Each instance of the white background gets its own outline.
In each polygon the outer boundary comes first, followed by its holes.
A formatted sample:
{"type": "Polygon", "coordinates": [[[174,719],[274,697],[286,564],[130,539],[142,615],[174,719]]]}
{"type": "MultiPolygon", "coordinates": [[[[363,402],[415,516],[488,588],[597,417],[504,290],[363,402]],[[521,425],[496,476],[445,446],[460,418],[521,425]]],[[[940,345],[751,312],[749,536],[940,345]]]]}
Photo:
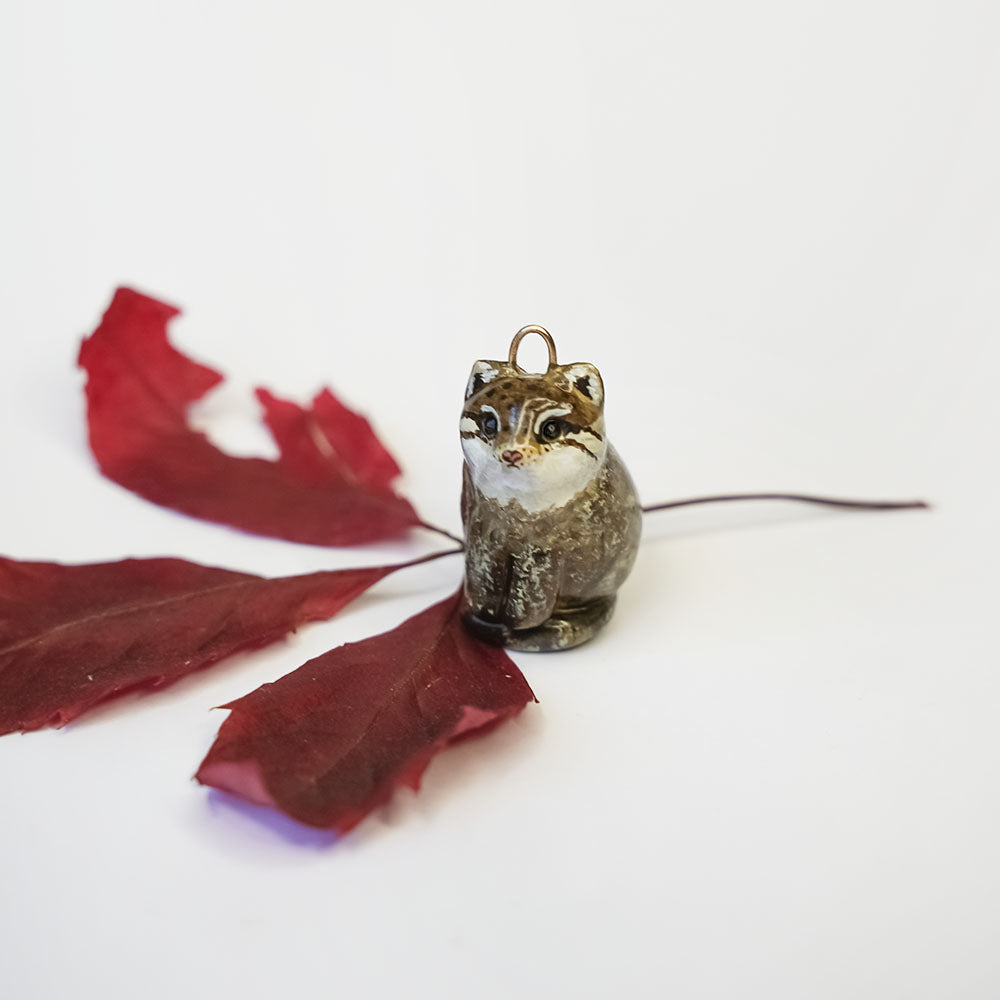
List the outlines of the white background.
{"type": "Polygon", "coordinates": [[[438,548],[434,535],[351,552],[257,539],[156,508],[99,477],[86,447],[76,347],[122,282],[184,306],[174,341],[232,378],[197,414],[216,439],[242,453],[270,454],[250,393],[256,383],[302,401],[325,382],[371,417],[407,472],[403,487],[428,519],[458,528],[460,395],[473,360],[501,356],[521,324],[547,324],[564,359],[596,362],[606,378],[608,428],[647,502],[710,492],[788,489],[935,501],[932,514],[846,514],[776,505],[704,508],[647,518],[643,548],[612,625],[593,644],[568,654],[515,656],[541,701],[504,730],[440,756],[417,797],[405,791],[341,842],[208,792],[190,780],[224,715],[209,711],[335,645],[386,629],[455,588],[461,566],[449,559],[389,579],[334,620],[149,697],[126,699],[64,729],[0,739],[0,993],[7,998],[358,997],[990,998],[1000,995],[997,507],[1000,13],[992,0],[607,3],[34,2],[5,0],[0,15],[0,461],[0,551],[18,558],[89,562],[161,553],[270,575],[389,560],[438,548]]]}

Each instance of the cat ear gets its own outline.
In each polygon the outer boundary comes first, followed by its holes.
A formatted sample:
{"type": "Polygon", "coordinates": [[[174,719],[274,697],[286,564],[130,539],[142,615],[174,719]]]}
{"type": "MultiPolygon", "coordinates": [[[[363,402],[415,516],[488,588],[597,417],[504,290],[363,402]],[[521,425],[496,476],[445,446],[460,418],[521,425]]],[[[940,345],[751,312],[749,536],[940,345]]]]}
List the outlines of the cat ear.
{"type": "Polygon", "coordinates": [[[499,367],[497,362],[482,360],[475,362],[472,368],[465,392],[465,399],[467,400],[499,375],[499,367]]]}
{"type": "Polygon", "coordinates": [[[599,407],[603,405],[604,397],[603,381],[596,367],[588,363],[576,363],[563,368],[564,374],[574,389],[599,407]]]}

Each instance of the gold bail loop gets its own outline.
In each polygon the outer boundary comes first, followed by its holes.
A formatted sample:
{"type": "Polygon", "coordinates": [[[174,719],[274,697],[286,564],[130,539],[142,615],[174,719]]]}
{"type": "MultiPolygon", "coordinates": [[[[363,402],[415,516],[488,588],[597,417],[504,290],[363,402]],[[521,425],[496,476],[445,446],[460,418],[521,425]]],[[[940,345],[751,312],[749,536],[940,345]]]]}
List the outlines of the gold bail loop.
{"type": "Polygon", "coordinates": [[[548,366],[550,370],[558,364],[555,344],[551,335],[544,327],[537,325],[528,325],[521,328],[515,335],[510,346],[508,364],[523,374],[524,372],[517,363],[517,355],[520,344],[524,337],[533,333],[542,337],[546,343],[548,354],[548,366]]]}

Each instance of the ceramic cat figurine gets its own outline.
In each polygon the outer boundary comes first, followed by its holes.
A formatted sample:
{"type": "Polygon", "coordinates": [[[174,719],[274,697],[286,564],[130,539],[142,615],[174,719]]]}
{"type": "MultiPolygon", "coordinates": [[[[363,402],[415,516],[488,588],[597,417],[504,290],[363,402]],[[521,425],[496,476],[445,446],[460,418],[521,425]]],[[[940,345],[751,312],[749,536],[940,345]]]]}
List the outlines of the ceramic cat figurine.
{"type": "Polygon", "coordinates": [[[519,331],[512,341],[508,361],[476,361],[468,381],[460,430],[465,462],[461,511],[466,532],[465,623],[482,638],[523,651],[545,651],[569,648],[590,639],[611,618],[617,590],[630,572],[638,547],[642,514],[630,476],[604,433],[604,386],[598,370],[590,363],[557,364],[555,344],[545,328],[530,326],[519,331]],[[550,361],[544,374],[528,374],[516,364],[517,350],[522,338],[532,332],[545,338],[550,361]]]}

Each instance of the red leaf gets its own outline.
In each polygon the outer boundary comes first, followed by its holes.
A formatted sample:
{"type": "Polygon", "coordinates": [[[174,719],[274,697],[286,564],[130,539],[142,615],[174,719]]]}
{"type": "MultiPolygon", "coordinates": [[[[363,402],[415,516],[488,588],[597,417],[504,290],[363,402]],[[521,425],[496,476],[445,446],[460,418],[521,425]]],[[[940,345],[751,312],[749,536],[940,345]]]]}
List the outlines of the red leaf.
{"type": "Polygon", "coordinates": [[[376,438],[367,420],[344,406],[326,388],[316,396],[311,410],[304,410],[295,403],[278,399],[261,387],[255,392],[265,411],[265,421],[281,452],[281,461],[304,481],[318,483],[351,481],[379,489],[387,489],[401,471],[395,461],[376,438]]]}
{"type": "Polygon", "coordinates": [[[195,363],[174,349],[166,338],[167,323],[179,310],[129,289],[118,289],[96,332],[82,344],[78,363],[87,370],[88,418],[92,451],[106,476],[149,500],[200,518],[227,524],[253,533],[313,544],[339,545],[363,543],[398,535],[420,522],[410,503],[390,488],[400,470],[364,418],[344,407],[328,390],[321,391],[308,411],[258,390],[267,422],[282,451],[278,461],[228,456],[187,424],[187,407],[223,379],[219,372],[195,363]]]}
{"type": "Polygon", "coordinates": [[[408,563],[270,579],[169,558],[124,560],[120,562],[71,566],[41,562],[21,562],[0,557],[0,734],[63,724],[100,702],[136,688],[160,688],[232,654],[272,643],[303,622],[329,618],[380,579],[408,563]]]}
{"type": "Polygon", "coordinates": [[[310,661],[297,670],[224,707],[232,711],[196,775],[199,782],[230,792],[256,803],[273,806],[305,824],[347,832],[402,785],[417,789],[423,772],[436,752],[468,734],[480,733],[516,715],[534,696],[519,670],[501,648],[485,644],[467,632],[460,620],[461,592],[407,620],[391,632],[340,647],[310,661]]]}

